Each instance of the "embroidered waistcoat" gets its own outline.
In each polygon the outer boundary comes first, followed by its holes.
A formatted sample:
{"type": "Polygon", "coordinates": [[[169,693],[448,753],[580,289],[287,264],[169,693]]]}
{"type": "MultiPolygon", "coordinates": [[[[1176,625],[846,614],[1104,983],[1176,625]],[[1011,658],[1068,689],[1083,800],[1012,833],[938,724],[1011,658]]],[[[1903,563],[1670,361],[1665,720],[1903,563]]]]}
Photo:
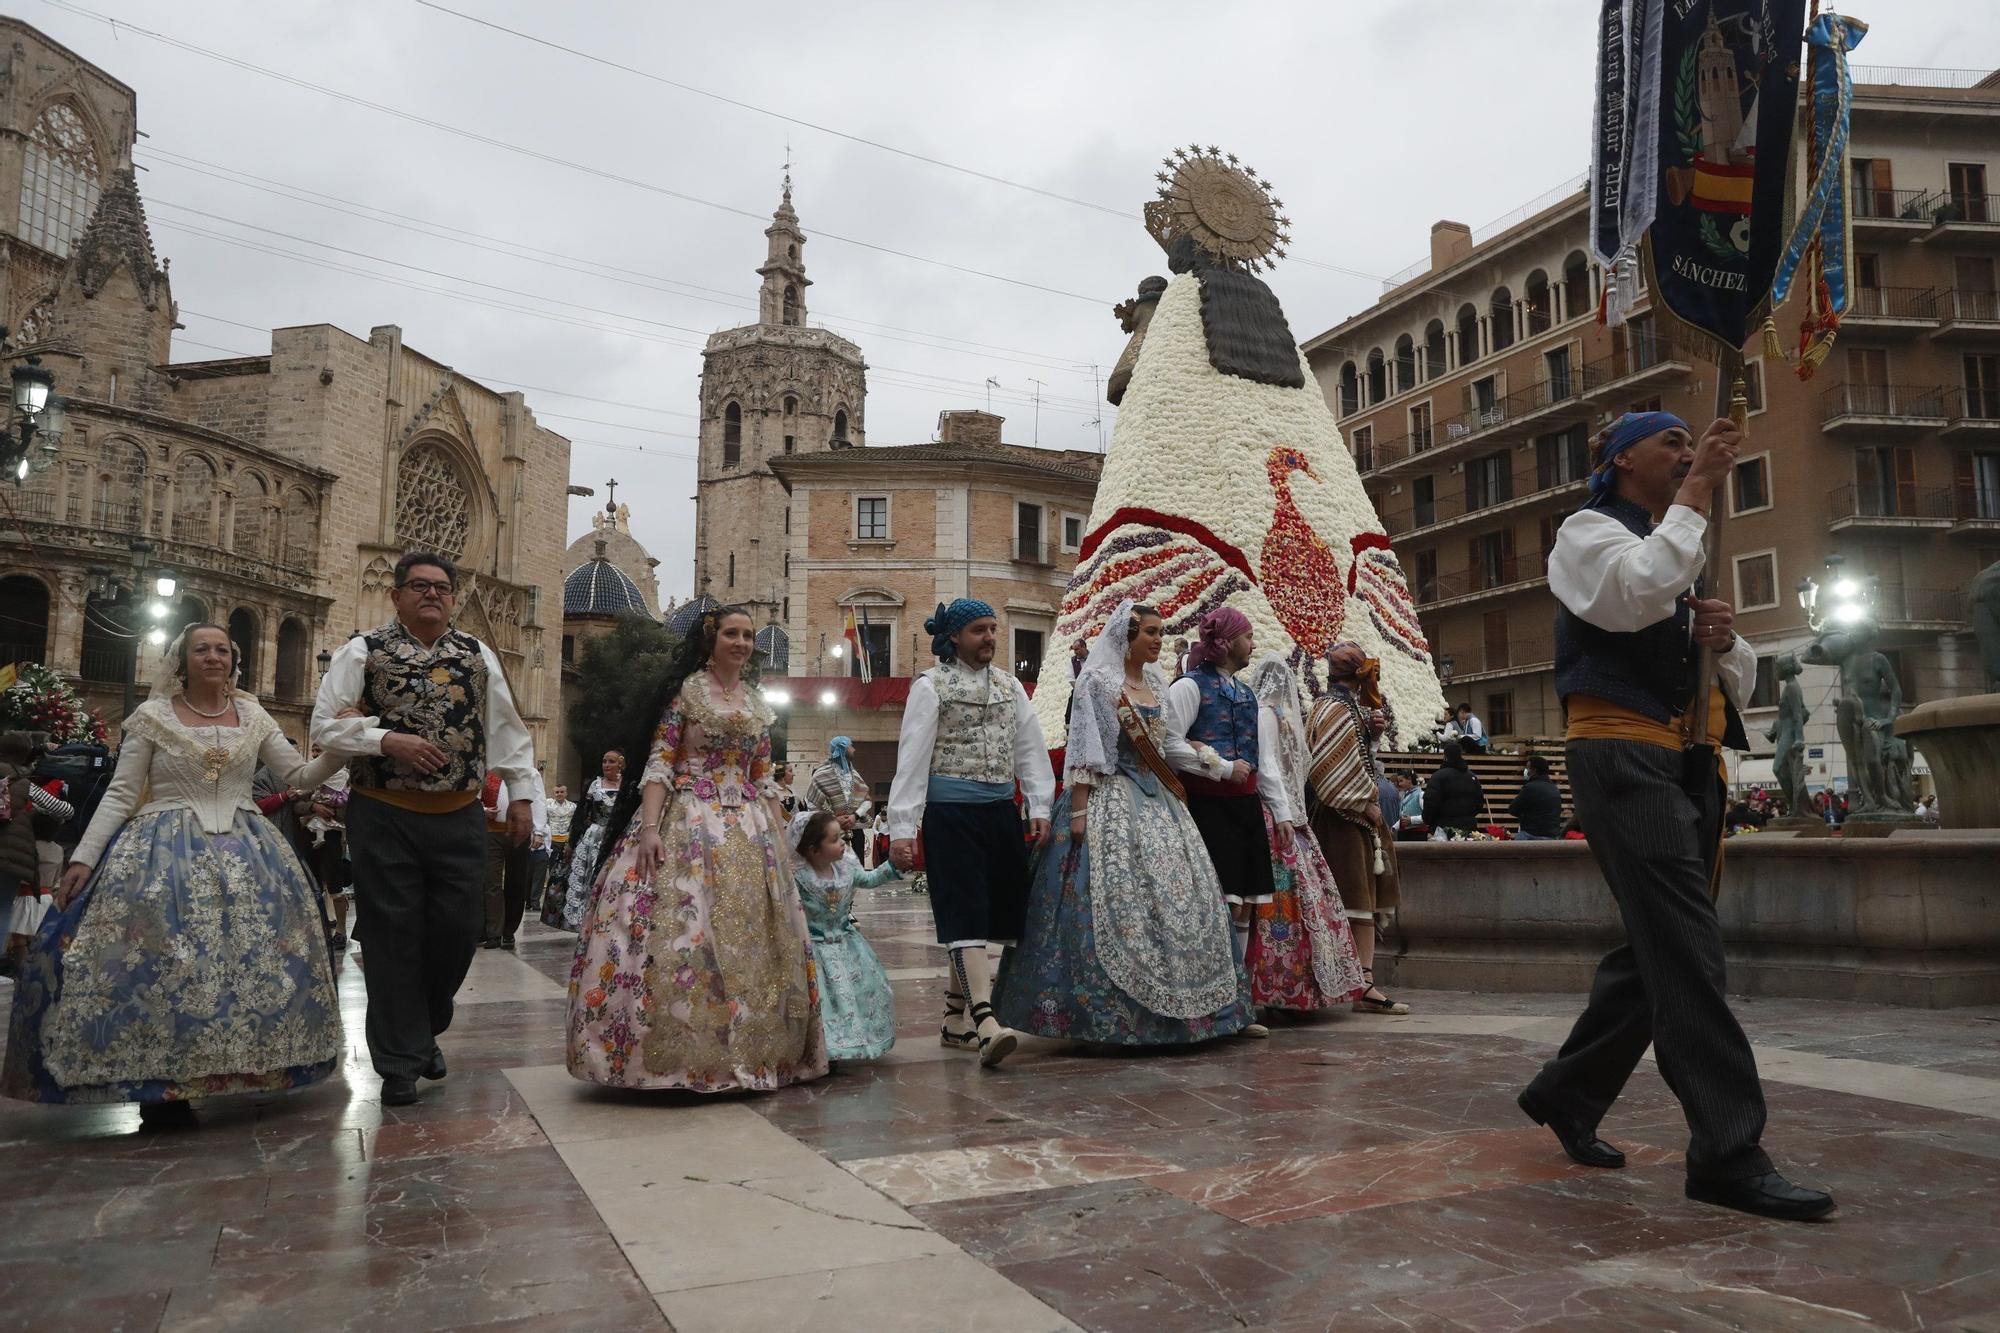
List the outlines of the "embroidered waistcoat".
{"type": "Polygon", "coordinates": [[[1225,760],[1242,760],[1254,767],[1259,763],[1258,728],[1258,702],[1254,692],[1246,685],[1205,664],[1186,675],[1197,684],[1201,699],[1199,711],[1188,733],[1190,743],[1207,745],[1225,760]]]}
{"type": "MultiPolygon", "coordinates": [[[[1698,653],[1692,638],[1689,607],[1678,602],[1674,614],[1634,632],[1612,632],[1591,624],[1559,604],[1555,628],[1555,683],[1560,699],[1579,693],[1627,708],[1663,724],[1680,719],[1694,699],[1698,653]]],[[[1630,501],[1614,497],[1598,507],[1642,539],[1654,530],[1649,513],[1630,501]]],[[[1725,743],[1735,748],[1749,748],[1735,706],[1729,703],[1725,743]]],[[[1693,586],[1694,595],[1702,596],[1700,579],[1693,586]]]]}
{"type": "Polygon", "coordinates": [[[387,730],[420,736],[438,746],[446,756],[446,765],[433,775],[423,775],[386,756],[358,756],[351,763],[352,782],[355,787],[396,790],[447,792],[480,790],[485,777],[484,707],[488,688],[488,670],[478,639],[450,629],[429,649],[396,622],[368,634],[362,707],[387,730]]]}
{"type": "Polygon", "coordinates": [[[970,671],[946,663],[926,671],[939,699],[938,725],[930,775],[988,783],[1011,783],[1014,779],[1014,751],[1016,712],[1012,676],[991,666],[982,671],[970,671]]]}

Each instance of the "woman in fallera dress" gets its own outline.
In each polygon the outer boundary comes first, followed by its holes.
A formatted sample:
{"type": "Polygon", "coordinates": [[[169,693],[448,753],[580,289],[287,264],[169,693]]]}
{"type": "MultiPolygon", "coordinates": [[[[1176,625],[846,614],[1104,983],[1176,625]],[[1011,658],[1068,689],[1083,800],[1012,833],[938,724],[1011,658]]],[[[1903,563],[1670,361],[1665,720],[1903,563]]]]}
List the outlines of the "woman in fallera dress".
{"type": "Polygon", "coordinates": [[[1230,920],[1212,864],[1168,759],[1169,747],[1185,746],[1162,722],[1161,704],[1168,683],[1158,666],[1164,626],[1156,610],[1126,601],[1110,614],[1076,682],[1065,756],[1065,787],[1051,815],[1052,837],[1037,849],[1022,942],[1003,957],[995,997],[996,1016],[1011,1028],[1051,1037],[1127,1046],[1184,1044],[1237,1033],[1252,1020],[1247,980],[1232,957],[1230,920]]]}
{"type": "Polygon", "coordinates": [[[772,1089],[825,1075],[828,1067],[814,967],[771,759],[771,708],[741,676],[754,648],[755,627],[747,611],[734,607],[708,612],[690,633],[659,694],[656,729],[628,752],[649,756],[637,782],[628,779],[605,828],[602,858],[583,917],[570,978],[567,1063],[577,1078],[610,1086],[707,1092],[772,1089]]]}
{"type": "Polygon", "coordinates": [[[252,797],[253,775],[265,764],[290,788],[312,791],[347,762],[331,753],[307,764],[251,695],[233,688],[239,657],[224,627],[191,625],[167,650],[150,698],[126,720],[115,775],[59,883],[56,903],[33,940],[15,997],[0,1092],[41,1102],[137,1102],[147,1124],[191,1123],[190,1099],[298,1087],[326,1077],[336,1066],[344,1037],[312,878],[252,797]]]}

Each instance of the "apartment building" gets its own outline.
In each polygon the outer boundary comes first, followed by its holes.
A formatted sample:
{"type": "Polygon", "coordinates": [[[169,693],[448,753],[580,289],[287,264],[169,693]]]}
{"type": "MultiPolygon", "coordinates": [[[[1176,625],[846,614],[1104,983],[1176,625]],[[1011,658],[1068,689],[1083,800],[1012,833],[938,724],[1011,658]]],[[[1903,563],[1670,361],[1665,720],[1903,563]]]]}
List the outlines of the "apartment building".
{"type": "MultiPolygon", "coordinates": [[[[1767,724],[1775,657],[1811,639],[1796,588],[1838,555],[1846,576],[1872,579],[1882,638],[1911,702],[1982,690],[1963,594],[1976,571],[2000,558],[2000,294],[2000,72],[1857,69],[1850,204],[1854,215],[1853,300],[1830,359],[1806,382],[1754,344],[1746,371],[1751,440],[1731,482],[1720,584],[1761,656],[1751,732],[1767,724]]],[[[1718,395],[1711,351],[1663,331],[1643,300],[1635,319],[1615,330],[1596,322],[1602,275],[1587,256],[1586,194],[1581,179],[1478,231],[1448,220],[1433,226],[1429,259],[1392,278],[1380,302],[1303,345],[1402,561],[1453,702],[1469,701],[1497,736],[1559,735],[1546,559],[1561,521],[1585,499],[1589,437],[1623,411],[1666,408],[1698,425],[1714,415],[1718,395]]],[[[1804,684],[1817,715],[1809,777],[1817,786],[1845,776],[1831,728],[1831,672],[1808,671],[1804,684]]],[[[1797,304],[1775,317],[1785,341],[1796,341],[1797,304]]]]}

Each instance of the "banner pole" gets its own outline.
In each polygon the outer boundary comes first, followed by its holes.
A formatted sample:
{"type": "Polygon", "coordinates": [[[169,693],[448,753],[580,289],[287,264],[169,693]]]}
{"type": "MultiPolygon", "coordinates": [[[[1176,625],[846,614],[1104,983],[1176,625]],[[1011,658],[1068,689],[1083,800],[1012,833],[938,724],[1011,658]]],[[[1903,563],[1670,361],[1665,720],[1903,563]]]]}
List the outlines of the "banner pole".
{"type": "MultiPolygon", "coordinates": [[[[1717,358],[1717,416],[1727,415],[1747,442],[1748,403],[1744,376],[1744,358],[1740,348],[1725,347],[1717,358]]],[[[1697,661],[1697,688],[1690,714],[1687,742],[1688,749],[1709,746],[1709,701],[1717,679],[1718,658],[1714,649],[1704,645],[1699,649],[1697,661]]],[[[1711,500],[1704,538],[1704,571],[1707,591],[1713,596],[1720,583],[1721,538],[1734,473],[1724,478],[1711,500]]]]}

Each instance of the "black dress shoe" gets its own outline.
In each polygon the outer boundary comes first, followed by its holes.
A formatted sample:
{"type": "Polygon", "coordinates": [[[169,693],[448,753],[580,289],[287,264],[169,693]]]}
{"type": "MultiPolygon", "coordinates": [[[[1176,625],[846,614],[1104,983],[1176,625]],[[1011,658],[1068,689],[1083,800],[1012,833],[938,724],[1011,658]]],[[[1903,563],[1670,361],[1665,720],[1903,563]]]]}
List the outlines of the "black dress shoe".
{"type": "Polygon", "coordinates": [[[199,1124],[194,1109],[188,1102],[181,1100],[140,1103],[140,1120],[142,1129],[152,1131],[195,1128],[199,1124]]]}
{"type": "Polygon", "coordinates": [[[434,1049],[429,1059],[421,1071],[421,1077],[434,1081],[444,1079],[448,1072],[446,1062],[441,1050],[434,1049]]]}
{"type": "Polygon", "coordinates": [[[1772,1171],[1762,1175],[1727,1181],[1688,1180],[1685,1192],[1687,1198],[1739,1211],[1781,1220],[1812,1221],[1825,1218],[1835,1210],[1837,1204],[1829,1193],[1795,1185],[1778,1172],[1772,1171]]]}
{"type": "Polygon", "coordinates": [[[1551,1129],[1570,1158],[1581,1165],[1598,1168],[1613,1169],[1623,1168],[1626,1163],[1625,1154],[1595,1135],[1577,1128],[1564,1117],[1548,1110],[1525,1090],[1517,1099],[1517,1104],[1530,1119],[1551,1129]]]}
{"type": "Polygon", "coordinates": [[[516,951],[516,938],[511,935],[501,937],[500,946],[503,950],[510,951],[516,951]]]}
{"type": "Polygon", "coordinates": [[[419,1097],[414,1079],[403,1077],[390,1077],[383,1080],[381,1098],[382,1104],[388,1106],[408,1106],[418,1102],[419,1097]]]}
{"type": "Polygon", "coordinates": [[[501,941],[497,938],[490,938],[482,939],[480,943],[480,948],[485,949],[494,949],[500,946],[501,941]]]}

